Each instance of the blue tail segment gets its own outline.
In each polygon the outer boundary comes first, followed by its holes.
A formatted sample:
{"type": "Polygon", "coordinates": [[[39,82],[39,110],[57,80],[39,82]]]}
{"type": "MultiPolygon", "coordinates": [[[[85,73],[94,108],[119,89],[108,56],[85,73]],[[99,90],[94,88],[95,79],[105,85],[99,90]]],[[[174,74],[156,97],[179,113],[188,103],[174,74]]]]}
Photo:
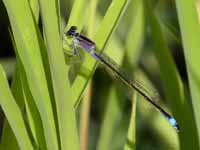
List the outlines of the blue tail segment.
{"type": "Polygon", "coordinates": [[[168,118],[168,122],[170,123],[172,127],[176,129],[178,131],[180,131],[180,128],[177,122],[174,118],[170,117],[172,118],[168,118]]]}
{"type": "Polygon", "coordinates": [[[175,129],[177,130],[175,131],[180,131],[180,127],[178,123],[175,118],[174,118],[162,109],[159,107],[157,107],[158,111],[160,111],[167,120],[171,126],[175,129]]]}

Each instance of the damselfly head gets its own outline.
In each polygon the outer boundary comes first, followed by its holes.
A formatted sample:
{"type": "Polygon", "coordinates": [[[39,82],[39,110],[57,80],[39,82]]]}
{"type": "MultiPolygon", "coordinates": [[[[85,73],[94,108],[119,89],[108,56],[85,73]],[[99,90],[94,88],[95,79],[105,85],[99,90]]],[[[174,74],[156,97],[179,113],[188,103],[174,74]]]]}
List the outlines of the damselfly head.
{"type": "Polygon", "coordinates": [[[77,35],[76,31],[77,29],[77,27],[75,26],[71,26],[71,27],[66,33],[67,36],[73,37],[77,35]]]}

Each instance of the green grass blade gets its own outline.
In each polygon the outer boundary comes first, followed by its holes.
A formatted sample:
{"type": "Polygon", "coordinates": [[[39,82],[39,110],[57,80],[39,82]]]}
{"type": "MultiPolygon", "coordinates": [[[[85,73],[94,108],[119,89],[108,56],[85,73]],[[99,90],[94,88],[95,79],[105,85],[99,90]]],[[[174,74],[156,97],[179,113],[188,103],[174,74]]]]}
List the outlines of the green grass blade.
{"type": "Polygon", "coordinates": [[[14,150],[18,150],[19,147],[15,136],[12,130],[12,129],[9,124],[8,120],[4,120],[4,122],[3,127],[1,140],[0,147],[1,150],[12,150],[10,149],[14,150]]]}
{"type": "Polygon", "coordinates": [[[185,57],[187,69],[188,76],[189,78],[189,85],[192,98],[192,105],[194,113],[197,128],[198,136],[198,142],[200,146],[200,102],[199,104],[200,98],[200,72],[199,67],[200,63],[199,59],[200,53],[199,49],[200,29],[199,19],[197,13],[197,7],[196,5],[197,1],[193,0],[188,1],[186,0],[180,1],[176,0],[176,4],[177,8],[179,22],[181,30],[182,39],[185,57]]]}
{"type": "MultiPolygon", "coordinates": [[[[22,95],[16,99],[18,99],[21,98],[24,102],[25,110],[22,111],[27,115],[24,115],[28,118],[26,118],[30,134],[34,143],[35,147],[45,150],[47,149],[46,146],[46,145],[42,123],[40,116],[40,115],[36,106],[34,102],[34,100],[29,88],[28,83],[27,85],[27,80],[25,76],[25,71],[24,73],[23,69],[21,65],[18,66],[20,74],[20,79],[19,79],[21,86],[21,91],[20,91],[22,95]]],[[[16,88],[19,86],[15,87],[16,88]]]]}
{"type": "MultiPolygon", "coordinates": [[[[21,110],[27,115],[24,115],[24,117],[27,121],[27,127],[29,131],[29,135],[30,135],[35,148],[46,149],[46,144],[41,120],[40,115],[36,106],[34,102],[34,100],[29,88],[25,73],[22,65],[20,64],[22,63],[17,63],[17,67],[15,75],[15,79],[12,84],[12,89],[14,96],[16,100],[19,104],[20,107],[21,105],[21,110]],[[25,107],[25,111],[24,109],[25,107]]],[[[15,51],[17,51],[17,49],[13,38],[11,34],[12,40],[12,41],[15,51]]],[[[20,62],[20,60],[17,61],[20,62]]]]}
{"type": "Polygon", "coordinates": [[[61,42],[59,24],[59,20],[57,12],[57,7],[54,0],[47,1],[43,0],[40,0],[40,6],[44,32],[46,40],[47,52],[48,57],[52,83],[53,89],[53,93],[55,101],[57,115],[61,146],[61,149],[74,150],[80,149],[79,148],[78,139],[78,135],[76,126],[76,122],[74,108],[74,104],[72,100],[70,91],[68,89],[70,85],[67,81],[67,76],[65,64],[64,55],[61,42]]]}
{"type": "Polygon", "coordinates": [[[19,107],[15,101],[10,91],[8,84],[6,80],[6,77],[3,70],[2,66],[0,66],[0,84],[1,82],[0,91],[0,104],[11,127],[15,135],[20,148],[20,149],[24,150],[31,149],[29,150],[33,149],[32,145],[27,132],[26,129],[22,114],[19,107]]]}
{"type": "Polygon", "coordinates": [[[66,27],[65,30],[66,31],[72,26],[78,26],[78,31],[81,31],[82,28],[84,23],[85,18],[87,17],[86,14],[85,8],[86,4],[85,0],[75,0],[74,5],[73,3],[73,7],[70,14],[70,18],[69,19],[66,27]]]}
{"type": "Polygon", "coordinates": [[[136,92],[133,96],[132,105],[132,109],[130,121],[128,130],[127,135],[127,137],[126,142],[124,146],[124,150],[136,150],[136,121],[135,123],[136,117],[135,119],[136,115],[136,105],[137,95],[136,92]]]}
{"type": "Polygon", "coordinates": [[[40,114],[43,126],[47,148],[54,149],[58,149],[58,144],[55,125],[52,108],[46,81],[45,74],[43,66],[43,63],[41,58],[40,47],[37,35],[37,31],[35,27],[35,23],[28,3],[26,0],[21,0],[17,3],[13,3],[12,0],[5,0],[4,3],[6,7],[9,17],[12,29],[14,35],[14,39],[16,43],[17,49],[16,53],[20,60],[24,69],[29,87],[36,105],[40,114]]]}
{"type": "Polygon", "coordinates": [[[180,126],[181,130],[181,132],[179,133],[181,145],[184,149],[191,149],[189,148],[196,149],[197,147],[197,142],[195,130],[195,125],[191,109],[188,103],[184,94],[183,87],[183,83],[182,83],[174,62],[168,48],[165,43],[161,28],[149,5],[146,8],[147,12],[148,22],[152,31],[153,47],[155,55],[158,61],[160,66],[161,76],[163,82],[164,88],[166,95],[166,97],[172,109],[172,111],[180,126]],[[192,133],[193,137],[188,140],[188,136],[192,133]],[[190,122],[189,124],[187,123],[190,122]]]}
{"type": "Polygon", "coordinates": [[[96,29],[95,31],[96,27],[97,29],[96,25],[98,24],[98,20],[97,17],[98,19],[97,15],[98,17],[97,12],[97,8],[98,0],[91,0],[89,7],[90,8],[88,12],[89,14],[87,26],[88,26],[87,29],[88,33],[87,33],[89,38],[93,38],[95,34],[96,29]]]}
{"type": "Polygon", "coordinates": [[[110,5],[110,6],[107,11],[101,23],[96,35],[95,36],[94,40],[96,44],[98,50],[99,50],[103,51],[112,33],[116,27],[118,22],[119,22],[120,18],[125,10],[127,5],[128,5],[129,1],[130,0],[114,0],[110,5]],[[113,13],[114,12],[116,13],[113,13]]]}
{"type": "MultiPolygon", "coordinates": [[[[8,150],[12,149],[13,150],[17,150],[18,146],[19,147],[14,134],[7,120],[5,120],[3,126],[3,128],[1,140],[1,145],[0,149],[8,150]]],[[[20,107],[21,111],[24,106],[24,102],[22,98],[22,93],[20,75],[18,68],[17,67],[12,81],[11,89],[16,102],[20,107]]]]}
{"type": "Polygon", "coordinates": [[[29,0],[30,6],[33,14],[36,22],[38,22],[39,18],[39,4],[37,0],[29,0]]]}
{"type": "MultiPolygon", "coordinates": [[[[23,112],[23,116],[26,121],[26,126],[29,130],[29,136],[33,137],[31,139],[35,149],[36,148],[39,146],[39,147],[44,150],[46,149],[45,147],[46,145],[44,139],[44,135],[42,126],[40,118],[40,116],[37,109],[36,108],[35,104],[31,104],[33,103],[33,99],[31,95],[29,94],[29,97],[26,96],[29,92],[28,93],[23,90],[25,90],[27,91],[29,87],[28,87],[26,82],[26,87],[23,85],[21,80],[26,80],[24,76],[24,74],[20,68],[20,67],[18,64],[16,71],[15,76],[14,74],[14,79],[12,83],[12,92],[16,102],[20,108],[21,112],[23,112]],[[26,105],[26,109],[25,107],[26,105]]],[[[6,120],[4,124],[4,128],[2,138],[2,146],[5,150],[16,149],[17,149],[18,145],[17,144],[13,133],[12,132],[7,120],[6,120]],[[9,145],[8,143],[9,141],[9,145]]]]}
{"type": "Polygon", "coordinates": [[[145,24],[143,2],[144,1],[138,0],[135,1],[130,3],[129,9],[130,9],[128,13],[131,14],[133,14],[132,19],[132,20],[130,23],[130,27],[129,31],[127,35],[126,42],[126,54],[128,62],[131,66],[132,67],[131,69],[133,70],[135,65],[136,65],[139,58],[139,56],[144,39],[145,24]]]}
{"type": "MultiPolygon", "coordinates": [[[[25,113],[24,117],[26,121],[27,119],[27,124],[26,124],[29,131],[29,135],[31,136],[31,139],[34,144],[34,146],[36,149],[38,148],[46,150],[46,145],[42,123],[38,110],[34,102],[34,100],[29,88],[25,73],[22,65],[20,64],[22,63],[17,63],[17,67],[14,80],[12,84],[12,88],[13,94],[17,102],[20,107],[21,111],[25,113]]],[[[11,34],[12,41],[15,51],[17,51],[17,47],[16,46],[12,35],[11,34]]],[[[17,61],[20,62],[20,60],[17,61]]]]}

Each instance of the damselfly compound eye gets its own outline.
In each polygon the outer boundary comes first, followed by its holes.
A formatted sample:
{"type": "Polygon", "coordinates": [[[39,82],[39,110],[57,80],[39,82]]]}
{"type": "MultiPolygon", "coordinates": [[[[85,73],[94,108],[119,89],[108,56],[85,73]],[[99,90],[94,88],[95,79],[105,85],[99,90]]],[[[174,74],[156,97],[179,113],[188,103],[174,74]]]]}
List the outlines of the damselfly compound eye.
{"type": "Polygon", "coordinates": [[[72,26],[66,33],[66,35],[72,37],[76,35],[77,26],[76,28],[76,26],[72,26]]]}

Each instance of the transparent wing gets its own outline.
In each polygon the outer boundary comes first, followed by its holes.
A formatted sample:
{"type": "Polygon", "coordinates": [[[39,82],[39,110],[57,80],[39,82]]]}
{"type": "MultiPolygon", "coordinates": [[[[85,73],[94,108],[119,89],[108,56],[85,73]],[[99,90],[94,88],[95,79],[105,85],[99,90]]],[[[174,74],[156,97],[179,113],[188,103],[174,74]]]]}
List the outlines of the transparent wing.
{"type": "MultiPolygon", "coordinates": [[[[120,69],[121,67],[113,60],[108,56],[106,54],[102,53],[101,52],[100,56],[104,61],[105,59],[105,62],[109,63],[110,66],[119,72],[120,72],[121,75],[129,81],[129,83],[133,84],[140,90],[147,95],[149,95],[150,98],[151,96],[153,100],[156,101],[159,99],[160,99],[158,92],[155,92],[157,91],[151,89],[147,89],[144,85],[142,85],[140,81],[133,77],[131,79],[130,75],[129,75],[126,73],[121,69],[120,69]]],[[[113,73],[111,72],[112,75],[116,76],[116,73],[113,73]]],[[[121,76],[117,76],[120,77],[121,81],[122,80],[124,79],[121,79],[121,76]]],[[[130,86],[130,84],[127,85],[130,86]]]]}

